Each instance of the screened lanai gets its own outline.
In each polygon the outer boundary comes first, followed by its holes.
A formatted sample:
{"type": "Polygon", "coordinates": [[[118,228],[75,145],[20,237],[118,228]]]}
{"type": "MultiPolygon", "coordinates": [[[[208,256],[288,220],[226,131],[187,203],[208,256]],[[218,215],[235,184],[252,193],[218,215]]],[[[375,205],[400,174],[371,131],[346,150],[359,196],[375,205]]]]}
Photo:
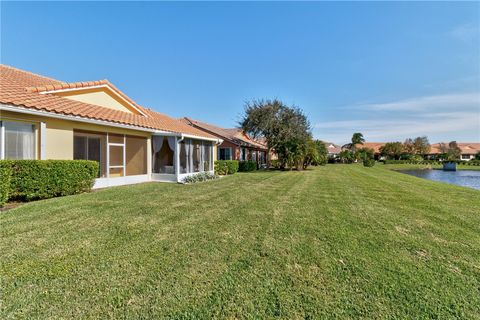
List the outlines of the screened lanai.
{"type": "Polygon", "coordinates": [[[203,172],[214,172],[213,163],[214,141],[202,140],[190,138],[174,136],[154,135],[152,138],[152,180],[163,181],[181,181],[187,176],[203,172]]]}

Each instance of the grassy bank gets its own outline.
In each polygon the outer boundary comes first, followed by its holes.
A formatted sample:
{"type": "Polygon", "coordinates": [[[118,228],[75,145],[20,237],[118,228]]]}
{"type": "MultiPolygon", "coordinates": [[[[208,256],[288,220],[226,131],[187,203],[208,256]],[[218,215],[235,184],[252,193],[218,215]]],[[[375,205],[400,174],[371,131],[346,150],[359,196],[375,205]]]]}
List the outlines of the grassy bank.
{"type": "Polygon", "coordinates": [[[2,291],[1,318],[7,318],[255,318],[445,318],[480,318],[480,191],[424,180],[392,171],[381,165],[369,168],[357,165],[330,165],[303,172],[265,172],[238,174],[215,181],[192,185],[152,183],[107,189],[92,193],[25,204],[0,215],[1,238],[0,249],[2,291]]]}

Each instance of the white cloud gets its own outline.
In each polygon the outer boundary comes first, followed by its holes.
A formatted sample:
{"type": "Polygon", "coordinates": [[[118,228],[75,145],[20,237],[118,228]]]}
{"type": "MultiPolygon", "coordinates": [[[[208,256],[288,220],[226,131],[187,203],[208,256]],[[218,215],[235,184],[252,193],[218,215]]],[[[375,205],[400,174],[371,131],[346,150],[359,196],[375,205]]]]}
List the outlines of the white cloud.
{"type": "Polygon", "coordinates": [[[420,97],[385,103],[369,104],[350,108],[365,115],[359,118],[339,121],[322,122],[314,125],[314,135],[320,139],[341,143],[348,141],[353,132],[362,132],[368,141],[401,141],[408,137],[412,137],[426,135],[434,139],[455,139],[459,137],[480,142],[480,93],[460,93],[454,94],[420,97]]]}
{"type": "Polygon", "coordinates": [[[468,23],[460,25],[456,27],[449,32],[448,31],[448,35],[456,39],[463,41],[468,42],[476,40],[480,33],[480,26],[477,21],[477,23],[468,23]]]}
{"type": "Polygon", "coordinates": [[[419,97],[397,101],[393,102],[361,105],[353,107],[357,109],[372,110],[397,111],[421,111],[445,109],[451,109],[457,107],[472,109],[478,108],[480,105],[480,93],[459,93],[457,94],[452,94],[438,95],[419,97]]]}

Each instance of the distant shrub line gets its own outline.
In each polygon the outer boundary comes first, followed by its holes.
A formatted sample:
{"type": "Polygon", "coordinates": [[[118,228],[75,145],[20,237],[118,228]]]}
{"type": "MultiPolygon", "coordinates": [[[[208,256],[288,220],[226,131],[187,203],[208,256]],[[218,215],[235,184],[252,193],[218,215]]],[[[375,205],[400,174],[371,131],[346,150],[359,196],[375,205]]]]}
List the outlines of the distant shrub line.
{"type": "MultiPolygon", "coordinates": [[[[424,160],[420,161],[406,160],[386,160],[385,159],[384,164],[424,164],[439,165],[443,163],[437,160],[424,160]]],[[[468,161],[462,160],[455,160],[453,161],[447,161],[450,162],[455,162],[455,163],[463,165],[480,166],[480,160],[472,160],[468,161]]]]}
{"type": "Polygon", "coordinates": [[[96,161],[80,160],[0,160],[0,167],[1,180],[0,185],[0,206],[2,206],[9,200],[28,201],[75,194],[90,191],[97,177],[99,170],[99,165],[96,161]]]}

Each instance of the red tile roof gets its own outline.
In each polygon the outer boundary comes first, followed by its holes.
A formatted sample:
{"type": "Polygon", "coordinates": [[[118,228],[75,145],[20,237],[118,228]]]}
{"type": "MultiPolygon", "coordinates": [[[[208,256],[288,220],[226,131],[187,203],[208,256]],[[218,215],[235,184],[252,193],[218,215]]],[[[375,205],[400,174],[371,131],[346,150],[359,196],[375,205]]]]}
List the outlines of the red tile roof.
{"type": "Polygon", "coordinates": [[[139,131],[143,128],[189,135],[212,139],[216,137],[168,116],[140,106],[106,80],[92,81],[88,82],[66,83],[12,67],[0,64],[0,103],[7,105],[57,114],[75,116],[88,119],[99,120],[138,127],[139,131]],[[73,100],[47,93],[40,93],[47,91],[76,88],[83,88],[100,85],[106,85],[141,111],[144,115],[138,115],[73,100]]]}
{"type": "MultiPolygon", "coordinates": [[[[470,143],[458,142],[457,144],[461,150],[462,155],[463,154],[475,154],[480,151],[480,143],[470,143]]],[[[387,143],[383,142],[366,142],[362,145],[357,145],[357,148],[361,148],[364,147],[373,149],[375,153],[380,153],[380,147],[384,146],[387,143]]],[[[430,154],[438,154],[440,153],[439,146],[440,143],[434,143],[436,144],[431,144],[431,147],[430,154]]],[[[444,143],[448,146],[448,142],[444,143]]]]}
{"type": "MultiPolygon", "coordinates": [[[[458,147],[461,149],[461,153],[464,154],[473,154],[473,155],[479,152],[480,152],[480,143],[469,143],[457,142],[458,147]]],[[[440,143],[436,143],[431,145],[431,149],[430,154],[439,154],[440,152],[440,143]]],[[[448,141],[444,143],[448,146],[448,141]]]]}
{"type": "Polygon", "coordinates": [[[248,136],[243,130],[236,128],[223,128],[203,122],[186,117],[185,117],[180,120],[187,124],[205,131],[218,137],[224,140],[227,140],[235,144],[265,150],[267,149],[265,145],[260,142],[253,139],[248,136]]]}

